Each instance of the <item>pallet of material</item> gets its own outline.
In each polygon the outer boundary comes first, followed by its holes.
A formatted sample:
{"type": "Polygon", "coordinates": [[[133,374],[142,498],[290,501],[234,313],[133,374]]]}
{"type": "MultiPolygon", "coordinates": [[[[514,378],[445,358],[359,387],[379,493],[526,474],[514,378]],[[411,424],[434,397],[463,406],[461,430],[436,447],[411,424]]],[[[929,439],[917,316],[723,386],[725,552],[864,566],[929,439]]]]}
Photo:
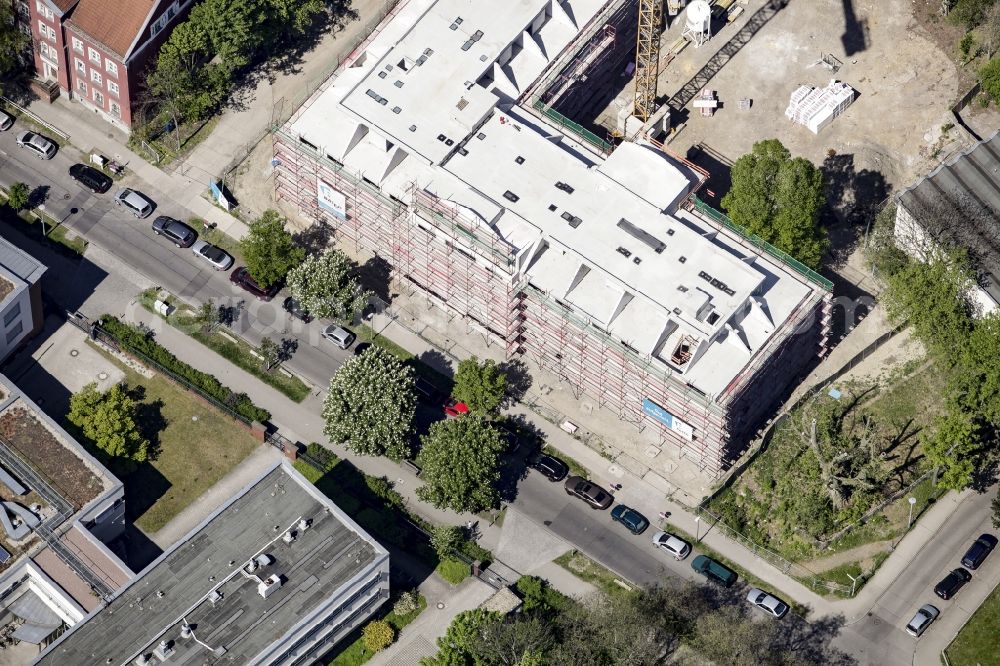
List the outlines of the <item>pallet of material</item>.
{"type": "Polygon", "coordinates": [[[669,50],[671,53],[678,54],[685,49],[689,42],[685,36],[681,36],[671,44],[669,50]]]}
{"type": "Polygon", "coordinates": [[[717,17],[721,17],[733,4],[736,0],[717,0],[714,4],[712,8],[713,14],[717,17]]]}
{"type": "Polygon", "coordinates": [[[737,5],[730,8],[727,14],[727,22],[731,23],[737,19],[744,11],[744,7],[737,5]]]}

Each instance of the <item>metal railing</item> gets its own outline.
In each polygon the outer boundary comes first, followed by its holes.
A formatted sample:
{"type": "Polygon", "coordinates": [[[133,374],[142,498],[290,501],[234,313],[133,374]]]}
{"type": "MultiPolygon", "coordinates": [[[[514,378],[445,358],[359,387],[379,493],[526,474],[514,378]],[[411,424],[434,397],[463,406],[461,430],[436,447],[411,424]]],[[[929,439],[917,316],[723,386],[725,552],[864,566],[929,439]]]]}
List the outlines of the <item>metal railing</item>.
{"type": "Polygon", "coordinates": [[[560,128],[568,130],[573,133],[605,155],[610,154],[614,147],[612,144],[598,137],[597,135],[578,124],[570,120],[565,116],[553,108],[547,106],[540,100],[536,100],[531,106],[537,111],[546,119],[554,123],[560,128]]]}

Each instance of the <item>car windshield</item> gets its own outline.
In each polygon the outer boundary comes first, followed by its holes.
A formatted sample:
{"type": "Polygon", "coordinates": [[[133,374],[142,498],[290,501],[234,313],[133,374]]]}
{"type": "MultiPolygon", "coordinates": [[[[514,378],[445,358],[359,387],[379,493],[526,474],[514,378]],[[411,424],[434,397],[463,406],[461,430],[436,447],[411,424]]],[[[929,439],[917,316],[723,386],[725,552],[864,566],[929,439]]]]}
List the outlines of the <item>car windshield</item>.
{"type": "Polygon", "coordinates": [[[210,245],[206,245],[201,248],[201,253],[207,258],[215,262],[221,261],[225,256],[224,251],[217,247],[210,245]]]}
{"type": "Polygon", "coordinates": [[[763,602],[767,595],[765,593],[761,592],[762,593],[758,594],[754,601],[755,604],[760,604],[763,602]]]}
{"type": "Polygon", "coordinates": [[[787,607],[784,603],[778,601],[775,605],[775,612],[779,614],[783,614],[785,611],[787,607]]]}

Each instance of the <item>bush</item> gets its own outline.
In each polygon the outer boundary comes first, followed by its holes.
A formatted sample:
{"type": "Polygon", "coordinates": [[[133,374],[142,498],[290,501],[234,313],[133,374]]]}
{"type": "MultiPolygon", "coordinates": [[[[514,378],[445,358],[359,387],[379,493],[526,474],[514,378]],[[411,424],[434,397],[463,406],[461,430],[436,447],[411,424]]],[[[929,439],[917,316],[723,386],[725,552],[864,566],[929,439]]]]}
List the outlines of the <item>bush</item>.
{"type": "Polygon", "coordinates": [[[316,442],[312,442],[306,448],[305,455],[311,462],[315,463],[322,472],[328,472],[336,465],[339,460],[337,456],[329,450],[316,442]]]}
{"type": "Polygon", "coordinates": [[[399,599],[395,603],[392,610],[393,614],[398,617],[406,616],[415,611],[419,608],[419,599],[418,594],[414,591],[407,591],[400,595],[399,599]]]}
{"type": "Polygon", "coordinates": [[[224,385],[213,375],[198,370],[178,359],[169,351],[157,343],[150,332],[125,323],[110,315],[103,315],[99,321],[100,328],[117,340],[125,351],[134,353],[149,360],[167,370],[249,421],[267,422],[271,416],[268,411],[256,406],[245,393],[236,393],[224,385]]]}
{"type": "Polygon", "coordinates": [[[13,210],[18,211],[27,207],[29,200],[29,188],[24,182],[16,182],[10,186],[8,193],[8,204],[13,210]]]}
{"type": "Polygon", "coordinates": [[[377,477],[369,475],[365,475],[365,482],[368,489],[392,508],[401,509],[405,506],[405,499],[398,492],[394,490],[390,481],[385,476],[377,477]]]}
{"type": "Polygon", "coordinates": [[[463,541],[463,537],[461,528],[449,525],[438,525],[433,528],[431,532],[431,543],[440,559],[444,559],[450,557],[455,551],[459,549],[463,541]]]}
{"type": "MultiPolygon", "coordinates": [[[[1000,56],[993,58],[985,65],[980,69],[980,79],[983,91],[995,102],[1000,102],[1000,56]]],[[[984,97],[983,99],[987,99],[987,103],[984,106],[988,105],[988,99],[984,97]]]]}
{"type": "Polygon", "coordinates": [[[392,644],[395,637],[395,633],[391,625],[384,620],[376,620],[366,625],[363,630],[362,634],[365,647],[367,653],[372,654],[382,651],[392,644]]]}

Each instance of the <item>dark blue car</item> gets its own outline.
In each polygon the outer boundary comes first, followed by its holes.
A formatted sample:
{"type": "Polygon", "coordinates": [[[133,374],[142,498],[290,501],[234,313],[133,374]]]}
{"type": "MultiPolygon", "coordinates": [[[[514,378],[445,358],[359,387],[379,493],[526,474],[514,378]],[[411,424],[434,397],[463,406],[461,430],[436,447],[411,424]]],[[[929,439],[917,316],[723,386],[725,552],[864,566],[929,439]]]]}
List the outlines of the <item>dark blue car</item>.
{"type": "Polygon", "coordinates": [[[645,531],[649,525],[649,521],[640,513],[623,504],[619,504],[612,509],[611,516],[613,520],[622,524],[630,531],[634,534],[638,535],[645,531]]]}

